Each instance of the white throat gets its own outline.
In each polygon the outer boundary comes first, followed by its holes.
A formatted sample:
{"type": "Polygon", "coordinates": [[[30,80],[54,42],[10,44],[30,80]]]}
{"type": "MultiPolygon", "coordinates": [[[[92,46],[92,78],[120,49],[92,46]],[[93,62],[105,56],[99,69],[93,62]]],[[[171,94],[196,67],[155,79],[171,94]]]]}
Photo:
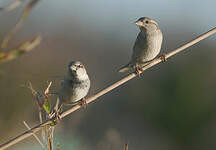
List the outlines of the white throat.
{"type": "Polygon", "coordinates": [[[84,68],[80,68],[76,71],[77,77],[79,80],[85,80],[89,78],[87,73],[85,69],[84,68]]]}

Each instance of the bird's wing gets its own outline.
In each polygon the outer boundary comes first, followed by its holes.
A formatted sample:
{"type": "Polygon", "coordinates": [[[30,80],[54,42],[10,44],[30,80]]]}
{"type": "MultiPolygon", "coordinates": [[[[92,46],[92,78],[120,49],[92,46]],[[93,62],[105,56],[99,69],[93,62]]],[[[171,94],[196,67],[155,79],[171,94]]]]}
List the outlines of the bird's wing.
{"type": "Polygon", "coordinates": [[[139,58],[142,54],[144,50],[145,52],[146,47],[147,49],[146,40],[146,36],[142,36],[144,35],[140,32],[138,35],[134,44],[132,57],[132,61],[134,61],[138,59],[139,59],[139,58]]]}
{"type": "Polygon", "coordinates": [[[146,45],[144,45],[145,41],[144,42],[145,38],[145,36],[144,38],[141,32],[140,32],[137,37],[133,47],[133,51],[132,56],[130,62],[126,65],[122,67],[117,71],[121,73],[122,73],[130,70],[134,68],[133,67],[136,63],[139,58],[139,56],[140,56],[144,46],[146,45]]]}
{"type": "Polygon", "coordinates": [[[73,90],[72,90],[74,86],[73,81],[73,80],[65,78],[66,79],[62,80],[61,85],[61,87],[58,94],[59,94],[59,99],[63,102],[69,101],[72,94],[73,90]]]}

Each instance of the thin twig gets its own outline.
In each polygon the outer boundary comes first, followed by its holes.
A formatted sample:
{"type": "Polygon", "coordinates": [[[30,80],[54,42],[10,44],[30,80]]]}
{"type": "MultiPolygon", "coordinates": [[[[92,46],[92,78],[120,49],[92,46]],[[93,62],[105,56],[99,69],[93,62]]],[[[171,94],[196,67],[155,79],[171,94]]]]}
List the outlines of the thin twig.
{"type": "Polygon", "coordinates": [[[2,7],[1,6],[0,11],[9,11],[13,10],[18,7],[22,4],[24,0],[15,0],[15,1],[8,5],[9,6],[2,7]]]}
{"type": "MultiPolygon", "coordinates": [[[[41,128],[53,122],[50,120],[48,120],[43,123],[38,125],[37,125],[31,129],[11,139],[5,143],[4,142],[1,146],[0,144],[0,150],[6,149],[7,148],[30,136],[34,133],[40,130],[41,130],[41,128]]],[[[119,81],[111,85],[104,89],[92,96],[91,96],[85,100],[87,104],[92,102],[101,96],[105,94],[123,84],[128,81],[137,76],[138,75],[134,72],[133,72],[119,81]]],[[[201,35],[197,38],[178,48],[174,50],[169,53],[165,54],[165,57],[166,59],[176,54],[193,45],[215,33],[216,33],[216,28],[214,28],[209,31],[201,35]]],[[[60,115],[60,118],[64,118],[65,117],[71,113],[77,110],[82,107],[79,105],[77,105],[64,112],[60,115]]],[[[148,69],[161,62],[162,62],[161,58],[157,58],[155,59],[147,65],[142,68],[143,72],[144,71],[148,69]]]]}
{"type": "MultiPolygon", "coordinates": [[[[45,130],[43,127],[41,130],[41,134],[42,140],[45,144],[46,142],[46,137],[45,130]]],[[[42,110],[38,105],[39,115],[39,119],[40,123],[43,123],[42,110]]]]}
{"type": "MultiPolygon", "coordinates": [[[[47,126],[47,132],[48,130],[47,134],[48,148],[48,150],[53,150],[54,146],[54,131],[55,127],[53,126],[47,126]]],[[[51,85],[52,85],[52,81],[50,82],[49,82],[48,86],[44,93],[48,100],[48,94],[49,96],[51,85]]]]}
{"type": "Polygon", "coordinates": [[[17,58],[18,57],[19,57],[24,54],[31,51],[32,50],[37,46],[40,44],[41,40],[42,39],[40,35],[36,35],[38,36],[35,36],[32,40],[26,41],[21,44],[15,48],[10,50],[6,52],[0,52],[0,63],[8,62],[9,61],[17,58]]]}
{"type": "Polygon", "coordinates": [[[44,93],[47,97],[48,96],[50,92],[50,88],[52,84],[52,80],[50,83],[49,81],[49,84],[47,88],[44,93]]]}
{"type": "Polygon", "coordinates": [[[124,150],[128,150],[128,144],[125,144],[124,150]]]}
{"type": "MultiPolygon", "coordinates": [[[[40,140],[37,136],[37,135],[33,133],[33,135],[35,138],[39,143],[42,147],[44,149],[46,149],[42,142],[40,140]]],[[[25,121],[23,121],[24,124],[27,128],[29,131],[31,129],[25,121]]]]}
{"type": "Polygon", "coordinates": [[[48,128],[47,138],[48,142],[48,150],[53,150],[54,146],[53,143],[54,145],[54,126],[47,126],[48,128]]]}
{"type": "Polygon", "coordinates": [[[31,10],[36,4],[36,3],[40,1],[38,0],[31,0],[26,6],[22,14],[22,15],[19,20],[17,24],[12,29],[4,38],[1,45],[1,48],[6,48],[8,44],[9,41],[12,37],[22,26],[27,17],[28,17],[31,10]]]}

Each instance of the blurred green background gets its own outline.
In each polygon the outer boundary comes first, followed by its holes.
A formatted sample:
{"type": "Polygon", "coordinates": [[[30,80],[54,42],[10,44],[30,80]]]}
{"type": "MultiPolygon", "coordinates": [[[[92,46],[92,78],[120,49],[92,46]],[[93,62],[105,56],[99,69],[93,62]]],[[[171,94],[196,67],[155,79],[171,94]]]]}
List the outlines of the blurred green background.
{"type": "MultiPolygon", "coordinates": [[[[22,122],[27,121],[31,127],[38,123],[38,115],[36,105],[29,90],[21,86],[31,81],[34,87],[42,92],[46,85],[46,81],[52,77],[66,74],[66,65],[71,60],[80,60],[85,64],[92,83],[89,95],[93,94],[125,76],[117,73],[117,69],[129,61],[135,39],[139,31],[133,22],[141,16],[146,16],[156,19],[164,35],[162,54],[170,51],[216,26],[215,11],[216,1],[212,0],[157,0],[148,1],[142,0],[65,0],[55,0],[49,1],[41,0],[33,9],[23,26],[10,42],[8,46],[13,47],[21,42],[32,38],[35,34],[40,33],[43,37],[42,43],[33,51],[15,60],[0,65],[0,143],[7,141],[10,137],[15,136],[26,129],[22,122]]],[[[134,79],[103,96],[99,98],[97,102],[88,105],[86,109],[81,109],[62,120],[56,128],[55,137],[55,144],[59,142],[63,150],[71,149],[86,150],[122,150],[125,143],[129,143],[129,150],[160,150],[179,149],[201,150],[205,149],[212,150],[216,148],[216,97],[215,93],[216,85],[216,72],[215,68],[216,60],[215,42],[216,36],[214,35],[189,48],[185,51],[150,69],[143,74],[141,78],[134,79]]],[[[1,40],[8,33],[18,20],[25,5],[23,5],[17,9],[10,12],[0,12],[0,36],[1,40]]],[[[40,149],[39,144],[31,137],[9,148],[10,150],[40,149]]],[[[13,0],[0,0],[0,7],[9,4],[13,0]]],[[[53,87],[53,92],[58,88],[53,87]]]]}

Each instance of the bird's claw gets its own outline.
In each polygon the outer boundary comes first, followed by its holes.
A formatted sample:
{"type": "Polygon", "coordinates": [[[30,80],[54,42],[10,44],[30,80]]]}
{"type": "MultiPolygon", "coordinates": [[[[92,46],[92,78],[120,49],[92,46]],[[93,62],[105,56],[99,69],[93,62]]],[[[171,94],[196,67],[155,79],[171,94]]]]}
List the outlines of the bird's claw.
{"type": "Polygon", "coordinates": [[[62,120],[62,119],[59,113],[57,112],[55,116],[57,121],[62,120]]]}
{"type": "Polygon", "coordinates": [[[50,118],[54,118],[52,119],[56,121],[62,120],[61,115],[60,117],[59,111],[55,110],[54,111],[54,112],[50,114],[50,118]]]}
{"type": "Polygon", "coordinates": [[[87,99],[83,98],[79,101],[79,105],[82,107],[86,108],[87,104],[86,100],[87,99]]]}
{"type": "Polygon", "coordinates": [[[135,68],[136,73],[138,76],[139,78],[143,70],[141,70],[143,69],[137,66],[135,68]]]}
{"type": "Polygon", "coordinates": [[[166,62],[167,60],[166,55],[164,54],[162,54],[158,57],[162,60],[160,61],[166,62]]]}

